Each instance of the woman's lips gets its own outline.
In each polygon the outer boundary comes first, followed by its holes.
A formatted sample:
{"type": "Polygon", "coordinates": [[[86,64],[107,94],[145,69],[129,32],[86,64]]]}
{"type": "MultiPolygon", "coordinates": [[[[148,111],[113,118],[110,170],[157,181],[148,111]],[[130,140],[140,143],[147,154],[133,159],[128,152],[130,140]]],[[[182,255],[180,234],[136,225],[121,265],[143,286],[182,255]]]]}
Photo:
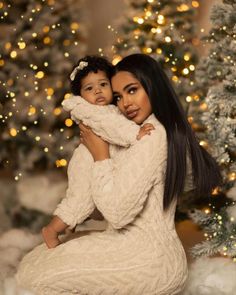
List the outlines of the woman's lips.
{"type": "Polygon", "coordinates": [[[126,113],[128,118],[130,119],[134,119],[132,118],[136,117],[136,115],[137,115],[139,110],[137,109],[138,110],[129,111],[126,113]]]}

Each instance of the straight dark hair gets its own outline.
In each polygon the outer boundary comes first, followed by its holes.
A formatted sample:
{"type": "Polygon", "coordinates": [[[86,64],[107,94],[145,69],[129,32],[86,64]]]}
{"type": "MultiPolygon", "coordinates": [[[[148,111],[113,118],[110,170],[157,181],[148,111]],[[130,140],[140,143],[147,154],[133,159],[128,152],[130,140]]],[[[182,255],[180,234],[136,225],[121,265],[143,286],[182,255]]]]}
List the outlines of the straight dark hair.
{"type": "Polygon", "coordinates": [[[192,166],[193,184],[197,194],[205,195],[209,195],[215,187],[221,184],[222,180],[219,168],[216,162],[203,147],[200,146],[188,121],[181,104],[168,78],[158,62],[148,55],[142,54],[133,54],[124,58],[115,66],[113,75],[121,71],[127,71],[134,75],[139,81],[145,90],[150,100],[153,112],[156,117],[165,128],[167,135],[167,142],[168,146],[166,175],[164,193],[163,208],[166,210],[170,205],[172,200],[180,196],[184,189],[185,180],[187,171],[186,161],[188,154],[192,166]]]}

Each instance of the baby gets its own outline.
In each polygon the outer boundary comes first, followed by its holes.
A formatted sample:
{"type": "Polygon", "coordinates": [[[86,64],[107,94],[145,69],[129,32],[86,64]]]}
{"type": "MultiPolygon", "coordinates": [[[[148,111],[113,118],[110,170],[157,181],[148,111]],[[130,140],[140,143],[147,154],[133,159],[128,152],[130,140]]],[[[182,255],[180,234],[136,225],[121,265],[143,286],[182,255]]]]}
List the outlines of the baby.
{"type": "MultiPolygon", "coordinates": [[[[81,121],[86,125],[88,124],[93,130],[98,135],[111,144],[126,147],[131,145],[145,135],[155,128],[150,124],[146,124],[141,127],[132,121],[125,118],[113,103],[113,95],[110,80],[112,72],[112,66],[106,59],[96,56],[86,56],[80,60],[70,75],[71,85],[71,90],[74,96],[64,101],[63,104],[64,109],[71,112],[71,116],[77,123],[81,121]]],[[[53,248],[60,244],[59,235],[68,227],[72,229],[78,224],[82,223],[96,208],[92,198],[90,189],[93,160],[92,156],[84,145],[80,144],[73,154],[68,167],[68,188],[65,197],[57,207],[53,214],[54,216],[49,224],[42,229],[42,234],[45,242],[48,248],[53,248]]]]}

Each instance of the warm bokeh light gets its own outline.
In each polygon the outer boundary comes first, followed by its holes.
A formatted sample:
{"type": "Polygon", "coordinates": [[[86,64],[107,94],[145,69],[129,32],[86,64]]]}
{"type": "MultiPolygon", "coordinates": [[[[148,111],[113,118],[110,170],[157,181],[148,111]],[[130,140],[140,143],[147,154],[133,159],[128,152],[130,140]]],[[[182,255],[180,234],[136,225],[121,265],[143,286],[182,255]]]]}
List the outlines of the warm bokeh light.
{"type": "Polygon", "coordinates": [[[42,71],[38,71],[35,76],[36,78],[41,79],[44,77],[44,72],[42,71]]]}
{"type": "Polygon", "coordinates": [[[11,128],[9,131],[10,135],[13,137],[15,137],[17,134],[17,130],[15,128],[11,128]]]}
{"type": "Polygon", "coordinates": [[[15,58],[17,57],[17,52],[15,50],[10,53],[10,57],[14,59],[15,58]]]}
{"type": "Polygon", "coordinates": [[[71,127],[73,125],[73,121],[69,118],[68,117],[65,121],[65,125],[68,127],[71,127]]]}
{"type": "Polygon", "coordinates": [[[67,166],[67,162],[66,159],[59,159],[61,160],[56,160],[56,167],[63,167],[67,166]]]}

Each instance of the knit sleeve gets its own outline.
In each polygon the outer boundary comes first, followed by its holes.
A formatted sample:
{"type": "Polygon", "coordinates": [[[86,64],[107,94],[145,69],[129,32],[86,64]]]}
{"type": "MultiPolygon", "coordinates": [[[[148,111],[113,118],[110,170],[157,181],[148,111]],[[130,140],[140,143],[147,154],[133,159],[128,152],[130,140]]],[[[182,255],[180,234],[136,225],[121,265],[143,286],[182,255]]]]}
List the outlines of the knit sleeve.
{"type": "Polygon", "coordinates": [[[77,224],[82,223],[93,211],[95,207],[93,200],[91,197],[91,175],[92,171],[93,159],[91,155],[87,149],[82,143],[74,152],[69,164],[68,169],[68,186],[65,197],[57,207],[53,214],[59,217],[67,224],[72,228],[77,224]]]}
{"type": "Polygon", "coordinates": [[[140,126],[124,117],[116,106],[112,105],[108,105],[102,106],[96,105],[89,103],[80,96],[72,96],[71,98],[64,100],[62,104],[64,109],[70,112],[72,119],[76,122],[82,121],[86,125],[92,128],[95,133],[109,143],[125,147],[127,147],[135,143],[137,134],[139,133],[140,126]]]}
{"type": "Polygon", "coordinates": [[[106,219],[114,228],[119,229],[132,222],[141,211],[152,187],[163,179],[163,171],[165,170],[166,160],[166,134],[163,127],[152,131],[151,135],[144,137],[134,145],[129,148],[125,151],[121,160],[110,159],[94,162],[92,181],[92,196],[97,207],[106,219]]]}

